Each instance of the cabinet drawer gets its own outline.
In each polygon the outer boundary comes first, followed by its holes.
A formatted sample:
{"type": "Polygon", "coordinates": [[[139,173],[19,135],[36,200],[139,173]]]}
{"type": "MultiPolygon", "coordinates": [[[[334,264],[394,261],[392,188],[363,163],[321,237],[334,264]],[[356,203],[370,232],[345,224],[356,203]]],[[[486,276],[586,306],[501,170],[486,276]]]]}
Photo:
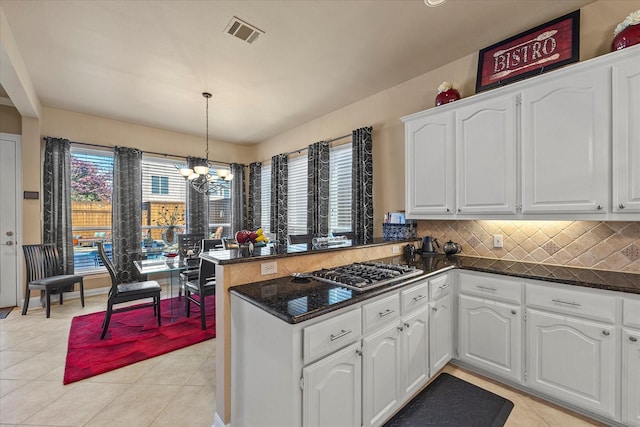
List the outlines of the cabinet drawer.
{"type": "Polygon", "coordinates": [[[616,301],[615,297],[583,291],[551,286],[533,285],[527,284],[526,289],[527,307],[535,307],[553,311],[611,323],[615,322],[616,306],[616,301]]]}
{"type": "Polygon", "coordinates": [[[520,304],[522,300],[522,283],[513,280],[505,279],[484,275],[469,274],[464,272],[459,274],[460,291],[469,294],[508,301],[520,304]]]}
{"type": "Polygon", "coordinates": [[[635,328],[640,329],[640,300],[625,299],[623,307],[623,321],[624,325],[635,328]]]}
{"type": "Polygon", "coordinates": [[[430,301],[434,301],[442,296],[449,294],[451,290],[451,283],[450,276],[447,274],[429,280],[430,301]]]}
{"type": "Polygon", "coordinates": [[[425,282],[413,286],[408,289],[401,291],[400,295],[401,299],[402,315],[406,314],[420,307],[425,307],[428,303],[428,289],[429,283],[425,281],[425,282]]]}
{"type": "Polygon", "coordinates": [[[360,339],[361,335],[361,309],[356,309],[305,328],[303,334],[303,342],[304,348],[303,353],[304,363],[307,364],[319,358],[329,354],[339,349],[360,339]]]}
{"type": "Polygon", "coordinates": [[[379,327],[399,319],[399,311],[400,307],[399,296],[397,293],[395,294],[375,302],[368,304],[363,307],[363,328],[365,334],[374,330],[379,327]]]}

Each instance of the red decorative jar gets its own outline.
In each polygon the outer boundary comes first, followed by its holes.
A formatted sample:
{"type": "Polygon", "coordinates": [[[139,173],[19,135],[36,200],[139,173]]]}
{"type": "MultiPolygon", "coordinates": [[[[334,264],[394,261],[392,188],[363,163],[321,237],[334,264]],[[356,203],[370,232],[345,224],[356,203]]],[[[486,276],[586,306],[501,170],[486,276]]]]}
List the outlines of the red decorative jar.
{"type": "Polygon", "coordinates": [[[635,25],[631,25],[626,28],[615,36],[612,43],[611,50],[614,51],[626,48],[633,45],[640,44],[640,24],[635,25]]]}
{"type": "Polygon", "coordinates": [[[437,94],[435,101],[435,105],[438,106],[455,101],[461,99],[460,93],[456,89],[451,89],[443,91],[437,94]]]}

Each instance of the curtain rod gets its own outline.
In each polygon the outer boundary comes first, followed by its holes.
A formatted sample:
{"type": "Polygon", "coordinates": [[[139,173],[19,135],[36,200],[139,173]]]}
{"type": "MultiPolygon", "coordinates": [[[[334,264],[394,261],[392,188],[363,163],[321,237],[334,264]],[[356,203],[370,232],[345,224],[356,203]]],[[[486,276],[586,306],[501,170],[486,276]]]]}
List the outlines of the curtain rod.
{"type": "MultiPolygon", "coordinates": [[[[166,158],[169,157],[173,158],[186,160],[187,156],[174,155],[170,154],[155,152],[151,151],[139,150],[144,154],[151,154],[161,156],[166,158]]],[[[110,146],[98,144],[91,143],[79,142],[71,141],[72,144],[87,146],[91,147],[108,148],[112,149],[116,146],[110,146]]],[[[209,160],[214,163],[227,164],[231,164],[228,162],[224,162],[213,160],[209,160]]]]}
{"type": "MultiPolygon", "coordinates": [[[[308,150],[308,147],[304,147],[299,149],[284,153],[282,154],[287,155],[289,155],[298,153],[298,154],[302,152],[303,151],[308,150]]],[[[344,138],[352,136],[352,133],[345,135],[328,140],[322,142],[324,142],[330,143],[344,138]]]]}

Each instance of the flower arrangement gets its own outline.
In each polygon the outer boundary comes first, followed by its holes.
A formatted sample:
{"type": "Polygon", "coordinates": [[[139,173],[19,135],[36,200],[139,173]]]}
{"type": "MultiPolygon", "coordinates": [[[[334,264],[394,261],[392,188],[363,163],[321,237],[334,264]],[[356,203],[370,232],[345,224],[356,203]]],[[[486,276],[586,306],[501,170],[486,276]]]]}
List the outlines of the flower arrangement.
{"type": "Polygon", "coordinates": [[[162,206],[157,219],[156,222],[158,226],[169,228],[175,228],[177,224],[180,224],[184,222],[184,215],[179,209],[177,205],[171,211],[164,206],[162,206]]]}
{"type": "Polygon", "coordinates": [[[456,83],[446,82],[441,83],[439,87],[438,88],[438,93],[440,93],[448,91],[452,89],[458,91],[459,93],[459,87],[456,83]]]}
{"type": "Polygon", "coordinates": [[[617,35],[628,27],[634,25],[640,24],[640,10],[633,12],[626,17],[624,21],[617,25],[617,26],[614,31],[614,36],[618,36],[617,35]]]}

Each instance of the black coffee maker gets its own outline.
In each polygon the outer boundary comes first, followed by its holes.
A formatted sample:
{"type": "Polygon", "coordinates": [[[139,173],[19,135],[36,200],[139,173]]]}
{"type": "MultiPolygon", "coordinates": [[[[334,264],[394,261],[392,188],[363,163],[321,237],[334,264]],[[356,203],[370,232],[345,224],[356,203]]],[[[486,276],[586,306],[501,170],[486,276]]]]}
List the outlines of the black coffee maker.
{"type": "Polygon", "coordinates": [[[429,236],[424,236],[422,242],[422,254],[436,254],[437,252],[436,247],[440,248],[437,238],[436,238],[429,236]]]}

